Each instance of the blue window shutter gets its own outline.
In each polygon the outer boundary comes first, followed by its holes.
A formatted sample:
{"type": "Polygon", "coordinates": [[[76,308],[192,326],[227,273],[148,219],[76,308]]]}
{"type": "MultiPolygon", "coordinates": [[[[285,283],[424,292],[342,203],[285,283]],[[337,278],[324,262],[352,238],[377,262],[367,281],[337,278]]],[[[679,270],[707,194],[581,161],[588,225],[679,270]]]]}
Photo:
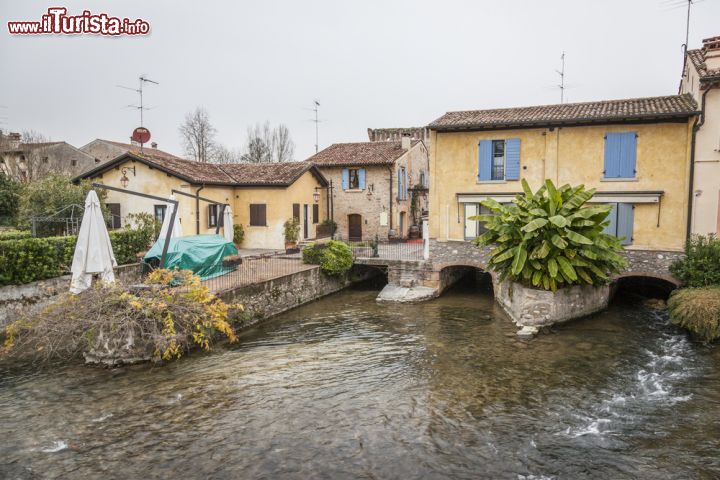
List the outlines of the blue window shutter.
{"type": "Polygon", "coordinates": [[[634,216],[634,205],[629,203],[619,203],[617,210],[618,213],[617,218],[617,237],[626,237],[621,242],[622,245],[628,245],[632,244],[634,216]]]}
{"type": "Polygon", "coordinates": [[[609,221],[610,223],[603,231],[603,233],[614,236],[617,236],[617,225],[618,203],[612,203],[612,209],[609,214],[605,221],[609,221]]]}
{"type": "Polygon", "coordinates": [[[616,133],[607,133],[605,137],[604,158],[604,178],[620,178],[620,164],[621,142],[622,140],[620,134],[616,133]]]}
{"type": "Polygon", "coordinates": [[[482,181],[491,180],[492,150],[492,140],[481,140],[479,144],[478,174],[478,180],[482,181]]]}
{"type": "Polygon", "coordinates": [[[358,171],[359,187],[362,190],[366,189],[365,188],[365,169],[359,169],[358,171]]]}
{"type": "Polygon", "coordinates": [[[637,140],[636,132],[626,132],[620,134],[620,178],[634,178],[636,175],[637,140]]]}
{"type": "Polygon", "coordinates": [[[342,172],[342,189],[344,190],[348,190],[349,188],[349,173],[348,169],[343,169],[342,172]]]}
{"type": "Polygon", "coordinates": [[[506,157],[505,180],[519,180],[520,172],[520,139],[516,138],[506,139],[505,153],[506,157]]]}
{"type": "Polygon", "coordinates": [[[404,197],[403,198],[407,200],[409,198],[408,189],[409,188],[408,183],[408,179],[407,170],[403,168],[403,182],[404,186],[403,193],[404,197]]]}

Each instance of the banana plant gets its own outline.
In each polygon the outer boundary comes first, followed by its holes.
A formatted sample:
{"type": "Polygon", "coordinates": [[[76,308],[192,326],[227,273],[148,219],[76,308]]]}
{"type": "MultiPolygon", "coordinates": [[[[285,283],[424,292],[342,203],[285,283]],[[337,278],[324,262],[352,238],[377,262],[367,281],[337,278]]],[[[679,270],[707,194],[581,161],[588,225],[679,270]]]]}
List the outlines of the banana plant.
{"type": "Polygon", "coordinates": [[[613,273],[617,273],[626,267],[626,260],[619,254],[623,249],[620,243],[621,239],[602,232],[609,223],[607,217],[612,209],[610,205],[585,205],[595,193],[595,189],[586,190],[583,185],[573,187],[567,185],[557,188],[549,178],[542,187],[535,192],[531,190],[526,180],[522,179],[523,194],[517,194],[514,203],[503,205],[492,199],[487,199],[480,203],[493,213],[469,217],[484,224],[487,231],[474,240],[478,246],[492,246],[488,268],[498,272],[500,282],[508,279],[532,287],[553,291],[568,286],[585,284],[596,285],[607,283],[613,273]]]}

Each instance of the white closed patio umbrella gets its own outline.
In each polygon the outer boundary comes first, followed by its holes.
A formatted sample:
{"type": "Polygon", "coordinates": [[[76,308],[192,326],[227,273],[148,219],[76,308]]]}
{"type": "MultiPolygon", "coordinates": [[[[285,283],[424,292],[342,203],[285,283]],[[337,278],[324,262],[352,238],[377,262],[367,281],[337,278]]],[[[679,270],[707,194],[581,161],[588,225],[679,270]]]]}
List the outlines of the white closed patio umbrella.
{"type": "MultiPolygon", "coordinates": [[[[175,207],[174,203],[167,203],[166,211],[159,234],[158,239],[167,237],[168,231],[170,231],[170,238],[176,238],[182,236],[182,232],[179,220],[179,215],[176,215],[171,231],[170,228],[170,220],[175,207]]],[[[169,200],[174,200],[176,199],[174,195],[170,195],[169,200]]]]}
{"type": "Polygon", "coordinates": [[[72,277],[70,291],[75,294],[80,293],[90,287],[93,274],[100,274],[101,280],[106,283],[111,283],[115,281],[113,269],[117,264],[113,251],[98,197],[95,191],[91,190],[88,194],[85,201],[85,208],[77,240],[71,269],[72,277]]]}
{"type": "Polygon", "coordinates": [[[233,242],[234,236],[233,219],[233,213],[231,207],[227,204],[224,209],[223,224],[223,229],[224,237],[228,242],[233,242]]]}

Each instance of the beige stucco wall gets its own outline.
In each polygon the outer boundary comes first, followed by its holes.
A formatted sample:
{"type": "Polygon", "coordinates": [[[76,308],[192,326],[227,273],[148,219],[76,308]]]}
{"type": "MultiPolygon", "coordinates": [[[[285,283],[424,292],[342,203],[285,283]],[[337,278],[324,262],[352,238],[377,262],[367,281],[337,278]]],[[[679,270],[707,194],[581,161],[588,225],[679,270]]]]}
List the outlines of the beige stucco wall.
{"type": "MultiPolygon", "coordinates": [[[[309,171],[289,187],[247,187],[207,186],[200,191],[200,196],[217,202],[230,204],[233,210],[233,224],[241,223],[245,231],[245,238],[241,246],[245,248],[284,248],[284,234],[283,225],[286,219],[292,217],[292,203],[309,204],[309,238],[315,237],[315,227],[312,223],[312,213],[313,195],[316,186],[320,186],[319,182],[309,171]],[[267,227],[249,227],[249,207],[249,203],[267,203],[267,227]]],[[[134,166],[136,170],[135,176],[131,171],[127,173],[129,181],[128,190],[167,198],[173,189],[194,195],[201,185],[191,185],[175,177],[149,167],[141,163],[129,160],[103,173],[96,181],[110,186],[121,187],[121,167],[134,166]]],[[[127,224],[127,215],[131,213],[148,213],[153,214],[155,205],[161,202],[108,190],[106,203],[120,203],[123,226],[127,224]]],[[[180,204],[178,210],[183,235],[195,235],[197,231],[195,199],[180,195],[175,195],[180,204]]],[[[199,234],[215,233],[215,228],[208,226],[208,203],[201,200],[199,209],[200,215],[199,234]]],[[[320,216],[319,221],[325,220],[325,191],[320,189],[321,197],[319,202],[320,216]]],[[[301,218],[303,213],[301,206],[301,218]]]]}
{"type": "Polygon", "coordinates": [[[660,209],[659,204],[637,204],[635,211],[633,249],[682,249],[685,240],[688,188],[690,123],[664,123],[639,125],[620,125],[472,132],[432,133],[430,189],[430,236],[439,240],[464,240],[464,213],[456,198],[457,193],[491,193],[522,192],[520,181],[478,182],[478,142],[484,139],[521,138],[521,176],[527,179],[533,189],[539,188],[547,177],[557,184],[584,184],[599,191],[637,191],[664,190],[660,209]],[[637,178],[632,181],[603,181],[604,135],[609,132],[622,132],[637,131],[637,178]],[[656,226],[659,212],[660,226],[656,226]]]}
{"type": "MultiPolygon", "coordinates": [[[[707,234],[711,233],[720,234],[720,88],[713,88],[705,96],[705,120],[696,135],[695,162],[692,229],[693,233],[702,234],[707,234]]],[[[702,98],[704,91],[700,89],[699,76],[692,62],[688,62],[681,82],[680,93],[690,93],[696,101],[699,107],[702,105],[702,98]]]]}
{"type": "MultiPolygon", "coordinates": [[[[391,226],[403,238],[407,237],[411,223],[411,199],[399,200],[397,189],[397,173],[400,167],[405,167],[408,174],[408,186],[413,187],[420,182],[421,173],[425,173],[426,183],[429,173],[429,154],[423,143],[418,143],[396,161],[394,166],[368,166],[320,167],[321,171],[326,178],[333,183],[333,205],[334,219],[338,226],[337,235],[346,239],[349,235],[348,215],[357,214],[362,215],[362,239],[374,239],[376,235],[381,239],[387,239],[391,226]],[[365,168],[365,189],[342,190],[342,172],[344,168],[365,168]],[[400,232],[400,215],[405,214],[405,224],[402,232],[400,232]],[[382,214],[387,215],[387,222],[383,225],[381,219],[382,214]],[[392,199],[390,195],[391,172],[392,170],[392,199]],[[392,209],[392,218],[389,217],[392,209]]],[[[428,204],[427,195],[420,195],[417,202],[418,218],[423,210],[427,210],[428,204]]]]}

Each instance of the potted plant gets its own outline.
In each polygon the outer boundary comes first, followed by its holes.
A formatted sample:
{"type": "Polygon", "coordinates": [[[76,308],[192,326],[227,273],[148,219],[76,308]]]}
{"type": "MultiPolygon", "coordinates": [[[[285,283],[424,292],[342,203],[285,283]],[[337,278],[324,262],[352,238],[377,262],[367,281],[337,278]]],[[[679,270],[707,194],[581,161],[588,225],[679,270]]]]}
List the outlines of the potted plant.
{"type": "Polygon", "coordinates": [[[299,237],[300,225],[299,219],[295,217],[287,220],[284,224],[284,233],[285,245],[286,253],[299,253],[299,249],[297,247],[299,237]]]}
{"type": "Polygon", "coordinates": [[[557,189],[549,179],[537,192],[533,192],[524,178],[521,183],[525,194],[518,194],[513,204],[503,205],[491,199],[480,202],[493,213],[470,218],[483,223],[487,231],[475,240],[478,245],[495,247],[490,252],[488,268],[497,272],[496,293],[499,302],[519,325],[546,325],[586,315],[606,307],[609,300],[609,289],[607,285],[613,273],[617,273],[626,267],[626,260],[618,253],[622,251],[620,239],[602,232],[609,223],[606,219],[611,210],[611,205],[584,205],[595,193],[594,189],[586,190],[583,185],[572,187],[567,184],[557,189]],[[536,307],[528,308],[534,301],[536,307]]]}
{"type": "Polygon", "coordinates": [[[336,222],[330,219],[327,219],[322,222],[316,227],[316,236],[319,238],[329,237],[333,236],[337,229],[337,225],[336,222]]]}

